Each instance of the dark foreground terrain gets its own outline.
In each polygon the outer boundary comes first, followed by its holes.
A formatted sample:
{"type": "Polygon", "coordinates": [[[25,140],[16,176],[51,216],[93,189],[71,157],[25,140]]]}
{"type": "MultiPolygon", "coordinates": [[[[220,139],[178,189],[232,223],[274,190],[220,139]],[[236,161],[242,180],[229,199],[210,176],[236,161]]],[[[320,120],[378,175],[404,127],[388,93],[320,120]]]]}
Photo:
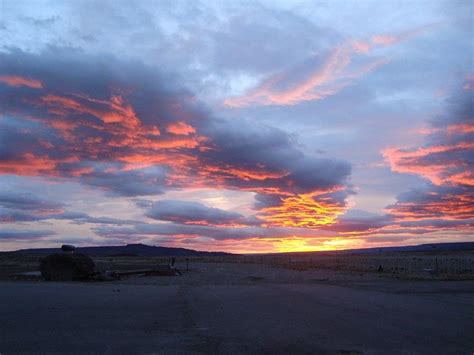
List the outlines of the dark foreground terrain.
{"type": "Polygon", "coordinates": [[[319,270],[298,271],[261,264],[215,263],[194,263],[190,271],[176,277],[136,277],[114,282],[90,283],[62,283],[30,281],[0,281],[0,354],[27,353],[44,354],[63,353],[142,353],[187,354],[197,353],[234,354],[324,353],[332,354],[472,354],[474,350],[474,281],[429,281],[399,280],[375,273],[359,273],[343,271],[319,270]]]}

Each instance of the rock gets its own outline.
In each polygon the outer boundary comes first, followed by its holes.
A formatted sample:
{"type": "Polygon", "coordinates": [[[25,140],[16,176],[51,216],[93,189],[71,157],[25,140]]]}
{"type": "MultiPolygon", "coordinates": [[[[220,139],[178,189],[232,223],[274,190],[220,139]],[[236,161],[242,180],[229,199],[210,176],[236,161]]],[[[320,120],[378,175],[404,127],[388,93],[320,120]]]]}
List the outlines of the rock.
{"type": "Polygon", "coordinates": [[[46,257],[41,260],[40,267],[41,274],[44,279],[48,281],[68,281],[89,280],[93,274],[95,265],[92,259],[86,255],[78,253],[55,253],[46,257]]]}
{"type": "Polygon", "coordinates": [[[73,245],[68,245],[66,244],[61,246],[61,250],[65,252],[74,252],[75,250],[75,246],[73,245]]]}

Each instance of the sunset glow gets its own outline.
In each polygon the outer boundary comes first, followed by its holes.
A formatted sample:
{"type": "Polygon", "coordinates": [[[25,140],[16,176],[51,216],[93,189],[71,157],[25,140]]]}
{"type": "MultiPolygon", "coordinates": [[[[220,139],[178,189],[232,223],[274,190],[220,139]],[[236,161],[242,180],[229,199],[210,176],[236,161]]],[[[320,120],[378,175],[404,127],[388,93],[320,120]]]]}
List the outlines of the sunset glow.
{"type": "Polygon", "coordinates": [[[251,253],[307,251],[474,240],[474,136],[472,52],[472,25],[464,12],[424,3],[428,10],[412,3],[405,11],[381,4],[368,13],[362,5],[355,15],[340,14],[336,4],[328,4],[324,10],[312,2],[271,4],[218,2],[208,7],[198,2],[192,14],[182,3],[141,2],[137,7],[98,5],[92,14],[109,18],[96,28],[72,14],[93,12],[82,3],[68,2],[61,7],[39,5],[11,5],[0,27],[0,126],[0,250],[58,245],[64,242],[80,245],[117,245],[139,243],[206,250],[251,253]],[[387,24],[369,20],[389,13],[394,19],[387,24]]]}

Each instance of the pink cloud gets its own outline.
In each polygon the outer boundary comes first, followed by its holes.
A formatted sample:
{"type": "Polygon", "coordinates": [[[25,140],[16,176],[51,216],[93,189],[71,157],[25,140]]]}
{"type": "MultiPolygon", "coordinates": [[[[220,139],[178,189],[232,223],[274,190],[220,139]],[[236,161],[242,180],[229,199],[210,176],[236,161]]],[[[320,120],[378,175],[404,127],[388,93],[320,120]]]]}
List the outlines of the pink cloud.
{"type": "Polygon", "coordinates": [[[343,72],[350,62],[350,50],[345,46],[340,46],[335,48],[324,58],[323,63],[319,63],[316,57],[310,59],[314,64],[309,74],[302,79],[292,82],[294,75],[295,68],[276,74],[267,79],[259,86],[245,95],[226,99],[224,105],[230,107],[244,107],[252,104],[267,105],[293,105],[305,101],[322,99],[328,96],[334,95],[348,84],[337,81],[344,78],[343,72]],[[287,86],[281,90],[279,86],[287,86]]]}
{"type": "Polygon", "coordinates": [[[456,160],[454,155],[458,152],[467,153],[474,149],[474,143],[470,142],[459,142],[451,145],[441,145],[409,150],[387,148],[382,153],[384,157],[389,163],[393,171],[401,173],[408,173],[420,175],[429,180],[436,185],[440,185],[446,183],[462,183],[474,186],[474,175],[466,171],[459,172],[454,168],[461,167],[465,164],[462,161],[456,160]],[[431,158],[436,155],[437,159],[431,158]]]}
{"type": "Polygon", "coordinates": [[[433,23],[422,26],[411,30],[405,31],[397,35],[382,34],[378,35],[374,35],[371,40],[374,45],[389,46],[403,41],[411,38],[419,34],[427,31],[431,29],[440,25],[442,23],[438,22],[437,23],[433,23]]]}
{"type": "Polygon", "coordinates": [[[30,88],[39,89],[43,88],[43,86],[42,82],[38,80],[21,77],[21,76],[8,75],[6,76],[0,76],[0,82],[1,82],[10,86],[17,87],[25,86],[30,88]]]}
{"type": "Polygon", "coordinates": [[[246,107],[252,105],[293,105],[304,101],[319,100],[334,95],[352,83],[352,81],[374,70],[388,62],[387,58],[372,60],[368,63],[354,69],[350,68],[352,55],[367,55],[376,48],[382,46],[389,46],[401,42],[438,25],[438,23],[427,25],[395,35],[374,35],[370,41],[358,39],[352,39],[332,49],[321,64],[315,57],[311,57],[301,63],[310,61],[314,63],[311,70],[305,75],[303,79],[295,80],[299,75],[300,68],[297,66],[270,76],[255,88],[240,96],[227,98],[223,101],[224,106],[235,108],[246,107]]]}

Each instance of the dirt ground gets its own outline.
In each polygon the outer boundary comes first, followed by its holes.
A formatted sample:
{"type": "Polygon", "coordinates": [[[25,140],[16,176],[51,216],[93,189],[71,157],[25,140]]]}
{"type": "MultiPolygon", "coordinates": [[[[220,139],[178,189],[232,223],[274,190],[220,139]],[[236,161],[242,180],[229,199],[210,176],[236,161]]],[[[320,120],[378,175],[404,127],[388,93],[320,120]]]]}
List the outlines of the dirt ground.
{"type": "MultiPolygon", "coordinates": [[[[287,353],[330,354],[473,354],[474,347],[474,281],[399,280],[377,272],[357,272],[323,269],[297,270],[261,264],[192,261],[190,270],[181,276],[171,277],[134,277],[119,281],[88,283],[72,282],[66,283],[0,280],[0,354],[29,353],[41,354],[64,353],[101,353],[120,354],[135,353],[184,354],[204,353],[209,354],[283,354],[287,353]]],[[[184,262],[178,266],[185,270],[184,262]]]]}

